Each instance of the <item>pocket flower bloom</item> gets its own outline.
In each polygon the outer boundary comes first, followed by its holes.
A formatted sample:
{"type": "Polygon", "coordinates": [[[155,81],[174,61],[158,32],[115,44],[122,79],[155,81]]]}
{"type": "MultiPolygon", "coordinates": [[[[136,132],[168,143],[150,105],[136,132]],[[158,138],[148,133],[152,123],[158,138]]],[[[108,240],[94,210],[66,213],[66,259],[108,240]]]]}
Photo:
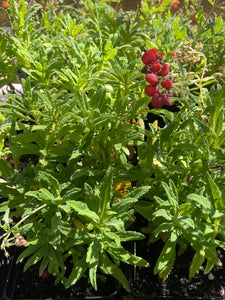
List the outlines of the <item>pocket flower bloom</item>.
{"type": "Polygon", "coordinates": [[[152,85],[154,88],[158,83],[159,81],[157,76],[154,74],[147,74],[145,77],[146,81],[152,85]]]}
{"type": "Polygon", "coordinates": [[[150,68],[150,71],[154,73],[159,72],[161,70],[161,66],[160,66],[159,62],[155,61],[156,62],[153,62],[150,68]]]}
{"type": "Polygon", "coordinates": [[[161,93],[157,92],[156,95],[155,93],[151,100],[151,103],[155,109],[159,109],[162,108],[162,107],[165,103],[166,102],[166,98],[165,95],[164,95],[161,93]]]}
{"type": "Polygon", "coordinates": [[[149,50],[143,54],[142,57],[142,61],[145,65],[149,65],[150,64],[156,60],[156,53],[155,55],[154,51],[149,50]]]}
{"type": "Polygon", "coordinates": [[[168,75],[169,71],[169,66],[166,62],[165,65],[164,63],[161,69],[160,74],[161,75],[157,74],[160,76],[164,77],[168,75]]]}
{"type": "Polygon", "coordinates": [[[157,85],[154,87],[151,85],[147,85],[145,89],[145,93],[150,97],[155,96],[153,95],[159,91],[159,87],[157,85]]]}
{"type": "Polygon", "coordinates": [[[163,88],[166,88],[164,89],[169,90],[172,86],[172,81],[168,78],[167,78],[163,80],[161,84],[163,88]]]}

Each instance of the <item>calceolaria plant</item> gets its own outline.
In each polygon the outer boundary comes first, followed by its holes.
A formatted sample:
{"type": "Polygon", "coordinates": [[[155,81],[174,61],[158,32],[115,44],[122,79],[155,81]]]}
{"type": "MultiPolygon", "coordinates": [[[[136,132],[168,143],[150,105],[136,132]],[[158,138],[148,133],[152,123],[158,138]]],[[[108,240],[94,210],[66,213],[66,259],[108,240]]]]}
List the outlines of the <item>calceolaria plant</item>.
{"type": "MultiPolygon", "coordinates": [[[[129,286],[126,278],[119,266],[120,262],[142,266],[149,266],[145,260],[130,253],[120,243],[144,238],[141,233],[126,230],[130,223],[133,213],[132,207],[139,197],[146,193],[149,188],[137,188],[124,195],[120,201],[116,201],[113,180],[113,170],[109,168],[101,181],[96,183],[94,187],[85,182],[83,187],[78,188],[75,183],[75,177],[68,182],[60,183],[57,178],[45,171],[40,170],[35,178],[32,192],[28,191],[24,194],[19,191],[9,198],[8,206],[16,205],[22,212],[20,221],[16,222],[8,218],[13,215],[8,209],[3,218],[4,224],[2,228],[7,232],[1,236],[2,240],[1,248],[5,251],[10,245],[22,246],[26,245],[26,248],[18,258],[18,263],[28,256],[24,270],[41,260],[40,269],[40,277],[46,268],[51,273],[55,275],[58,281],[62,281],[66,287],[73,285],[84,275],[88,272],[90,281],[94,288],[97,289],[96,278],[98,269],[104,274],[108,274],[120,281],[125,289],[129,290],[129,286]],[[72,260],[72,270],[68,277],[65,277],[66,267],[70,267],[72,260]]],[[[26,169],[25,174],[21,176],[19,180],[32,180],[28,174],[35,171],[26,169]]],[[[3,203],[2,207],[8,203],[3,203]]]]}
{"type": "Polygon", "coordinates": [[[221,18],[209,23],[204,20],[201,8],[196,13],[197,30],[190,26],[189,21],[179,15],[179,10],[173,16],[169,8],[173,5],[178,5],[178,1],[155,1],[154,11],[144,9],[153,5],[153,1],[141,1],[141,11],[126,14],[117,7],[118,11],[104,1],[81,0],[74,9],[61,6],[54,9],[20,1],[10,0],[6,11],[11,25],[10,31],[1,30],[0,47],[0,72],[1,86],[8,84],[9,93],[0,104],[0,195],[8,199],[0,203],[1,249],[8,255],[8,247],[15,245],[24,249],[18,259],[25,262],[25,270],[38,261],[41,275],[47,270],[68,287],[87,274],[92,285],[97,288],[96,278],[99,271],[119,279],[125,289],[129,290],[128,282],[120,267],[121,262],[141,266],[148,266],[148,262],[126,250],[125,242],[143,239],[146,234],[151,244],[160,238],[166,243],[154,268],[164,279],[170,275],[177,254],[191,246],[195,253],[190,269],[190,276],[194,276],[206,259],[205,273],[220,263],[216,254],[216,247],[224,247],[224,91],[223,22],[221,18]],[[148,227],[136,232],[130,229],[136,217],[135,212],[142,214],[148,221],[148,227]],[[21,87],[18,91],[12,83],[16,83],[21,87]],[[68,265],[71,273],[65,272],[68,265]]]}
{"type": "MultiPolygon", "coordinates": [[[[143,142],[144,129],[132,120],[137,118],[143,103],[140,99],[142,91],[136,82],[140,74],[136,68],[137,53],[142,51],[138,48],[123,52],[130,45],[113,45],[115,40],[112,36],[105,35],[109,39],[104,41],[102,32],[98,31],[96,40],[92,37],[95,14],[102,12],[103,6],[111,12],[112,8],[103,3],[87,2],[92,12],[89,19],[82,19],[77,12],[77,21],[72,17],[76,12],[52,14],[36,5],[30,7],[22,0],[18,3],[10,1],[9,17],[12,27],[11,32],[2,32],[1,77],[5,83],[16,82],[21,84],[22,88],[20,94],[13,90],[1,104],[1,124],[0,194],[8,199],[0,204],[1,218],[1,228],[6,232],[1,234],[1,249],[8,255],[7,248],[13,245],[25,247],[18,259],[18,263],[26,259],[25,270],[35,263],[40,262],[40,276],[46,269],[55,276],[57,282],[62,281],[66,287],[76,283],[81,277],[88,274],[91,284],[97,289],[96,278],[99,271],[112,276],[121,282],[124,288],[129,290],[129,284],[120,267],[120,262],[148,267],[148,262],[124,249],[124,242],[145,238],[143,234],[128,230],[134,219],[133,205],[149,190],[148,186],[136,187],[130,183],[125,190],[119,188],[129,181],[127,171],[134,161],[136,144],[143,142]],[[72,271],[68,275],[66,269],[69,264],[72,271]]],[[[122,21],[117,30],[124,30],[122,21]]]]}

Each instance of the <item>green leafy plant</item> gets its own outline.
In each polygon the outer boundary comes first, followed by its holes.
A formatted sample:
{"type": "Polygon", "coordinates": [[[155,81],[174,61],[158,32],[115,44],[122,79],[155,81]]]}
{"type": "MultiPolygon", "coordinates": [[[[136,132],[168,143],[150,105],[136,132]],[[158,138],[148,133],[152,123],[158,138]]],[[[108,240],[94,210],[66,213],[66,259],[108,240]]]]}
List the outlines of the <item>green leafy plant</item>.
{"type": "Polygon", "coordinates": [[[145,9],[153,4],[143,0],[141,8],[137,13],[118,11],[104,1],[81,0],[78,7],[57,7],[38,5],[29,6],[24,0],[18,2],[11,0],[8,12],[12,32],[1,30],[0,76],[1,86],[8,84],[11,89],[6,102],[0,102],[0,194],[9,199],[0,204],[1,226],[5,233],[1,235],[1,249],[8,255],[7,248],[13,245],[25,248],[17,262],[25,260],[25,270],[34,264],[40,262],[40,276],[46,268],[56,277],[56,283],[62,281],[66,287],[76,283],[82,276],[88,276],[93,287],[97,289],[96,279],[99,271],[114,277],[129,291],[129,285],[121,267],[121,263],[143,266],[149,266],[147,261],[127,251],[126,243],[147,237],[150,243],[162,239],[165,243],[157,262],[154,271],[164,278],[169,276],[177,255],[191,247],[195,252],[190,268],[190,276],[194,275],[207,259],[205,272],[209,272],[213,266],[221,264],[216,255],[217,246],[224,249],[224,99],[225,91],[223,69],[223,33],[224,23],[221,18],[203,21],[203,13],[200,8],[196,13],[197,29],[190,28],[188,18],[183,18],[181,10],[172,15],[169,7],[172,1],[165,1],[150,11],[145,9]],[[171,105],[171,110],[166,106],[150,106],[153,82],[152,75],[161,76],[155,67],[164,72],[160,90],[168,96],[169,101],[162,103],[171,105]],[[143,56],[150,48],[158,53],[152,63],[146,62],[146,68],[150,68],[148,79],[150,93],[145,94],[146,82],[143,73],[143,56]],[[148,227],[133,232],[132,225],[138,216],[136,212],[148,219],[148,227]],[[148,120],[149,113],[158,118],[162,118],[164,125],[160,127],[158,121],[148,120]],[[22,87],[22,93],[16,92],[11,83],[19,83],[22,87]],[[66,271],[68,264],[73,268],[69,275],[66,271]],[[124,184],[126,188],[122,192],[119,187],[124,184]],[[164,61],[158,56],[162,52],[164,61]]]}
{"type": "MultiPolygon", "coordinates": [[[[129,122],[137,116],[137,109],[143,105],[138,96],[131,98],[139,74],[135,69],[135,62],[128,66],[128,57],[116,56],[118,50],[111,40],[94,40],[91,34],[93,22],[92,17],[77,24],[69,14],[53,15],[35,5],[28,9],[24,1],[18,3],[11,1],[11,16],[12,34],[3,36],[6,63],[15,60],[15,67],[9,68],[13,73],[12,77],[2,70],[1,76],[5,77],[5,82],[14,79],[22,84],[22,96],[14,93],[7,95],[9,101],[0,103],[3,123],[1,127],[1,172],[0,193],[9,199],[1,204],[1,227],[6,231],[1,236],[1,249],[8,255],[7,248],[13,245],[26,248],[18,258],[18,262],[26,260],[24,270],[40,261],[40,276],[46,268],[56,277],[56,282],[62,281],[66,287],[76,283],[81,277],[87,274],[93,287],[97,289],[96,277],[99,270],[114,277],[121,282],[124,288],[129,290],[129,284],[120,266],[120,262],[148,267],[148,262],[126,250],[123,243],[137,239],[143,239],[145,235],[129,230],[134,218],[133,205],[148,191],[149,187],[135,187],[118,202],[115,188],[119,181],[121,172],[125,174],[130,164],[129,160],[130,152],[137,142],[141,142],[143,128],[129,122]],[[66,274],[66,267],[72,262],[72,274],[66,274]],[[24,77],[20,79],[17,75],[18,70],[22,70],[24,77]],[[122,70],[122,64],[127,64],[127,68],[122,70]],[[132,109],[127,107],[133,103],[132,109]],[[11,164],[6,163],[11,158],[11,164]],[[6,51],[10,44],[10,51],[6,51]]],[[[101,3],[93,12],[102,8],[101,3]]],[[[112,9],[105,5],[105,9],[112,9]]],[[[129,56],[135,55],[134,51],[129,56]]]]}

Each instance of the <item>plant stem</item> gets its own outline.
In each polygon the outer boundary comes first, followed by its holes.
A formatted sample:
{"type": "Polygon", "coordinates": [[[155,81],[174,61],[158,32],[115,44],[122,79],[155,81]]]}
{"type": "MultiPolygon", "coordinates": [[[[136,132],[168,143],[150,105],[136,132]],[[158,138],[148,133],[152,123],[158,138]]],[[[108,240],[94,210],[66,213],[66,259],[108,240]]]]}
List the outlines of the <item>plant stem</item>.
{"type": "MultiPolygon", "coordinates": [[[[17,224],[12,227],[11,230],[14,228],[18,227],[21,223],[22,223],[28,218],[32,215],[36,213],[38,211],[47,206],[47,204],[43,204],[43,205],[39,207],[20,220],[17,224]]],[[[7,234],[10,234],[7,232],[5,233],[1,236],[0,235],[0,239],[4,238],[7,234]]]]}

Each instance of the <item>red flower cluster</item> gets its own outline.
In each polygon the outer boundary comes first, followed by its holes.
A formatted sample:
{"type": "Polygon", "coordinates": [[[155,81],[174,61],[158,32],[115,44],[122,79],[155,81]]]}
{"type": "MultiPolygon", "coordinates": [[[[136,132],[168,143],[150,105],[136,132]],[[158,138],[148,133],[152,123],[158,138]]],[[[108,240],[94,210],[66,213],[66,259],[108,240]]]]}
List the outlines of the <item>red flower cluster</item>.
{"type": "MultiPolygon", "coordinates": [[[[179,6],[180,1],[176,0],[172,0],[173,7],[174,9],[178,9],[178,4],[179,6]]],[[[159,3],[159,1],[157,0],[156,3],[157,6],[159,3]]],[[[165,0],[161,0],[161,3],[165,2],[163,1],[165,0]]]]}
{"type": "Polygon", "coordinates": [[[179,6],[180,1],[177,0],[173,0],[173,7],[174,9],[178,9],[178,4],[179,6]]]}
{"type": "Polygon", "coordinates": [[[171,89],[172,85],[172,81],[168,78],[164,78],[169,74],[169,65],[163,62],[163,54],[154,48],[145,52],[142,56],[142,61],[145,65],[141,72],[146,74],[145,79],[150,84],[145,87],[145,93],[150,97],[152,97],[151,102],[155,109],[160,109],[164,104],[171,105],[173,104],[167,92],[171,89]],[[159,91],[159,84],[161,80],[161,85],[164,90],[161,94],[159,91]]]}

